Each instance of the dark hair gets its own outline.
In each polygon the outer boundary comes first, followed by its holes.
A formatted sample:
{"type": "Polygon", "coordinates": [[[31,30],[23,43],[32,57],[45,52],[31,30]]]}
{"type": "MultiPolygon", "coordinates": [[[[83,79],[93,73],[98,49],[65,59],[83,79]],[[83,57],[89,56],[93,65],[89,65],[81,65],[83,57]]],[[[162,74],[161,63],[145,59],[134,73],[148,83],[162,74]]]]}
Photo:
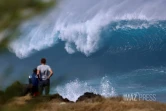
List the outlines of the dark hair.
{"type": "Polygon", "coordinates": [[[34,68],[33,70],[33,74],[34,72],[36,75],[37,71],[37,68],[34,68]]]}
{"type": "Polygon", "coordinates": [[[46,59],[44,58],[42,58],[41,61],[42,64],[46,64],[46,59]]]}

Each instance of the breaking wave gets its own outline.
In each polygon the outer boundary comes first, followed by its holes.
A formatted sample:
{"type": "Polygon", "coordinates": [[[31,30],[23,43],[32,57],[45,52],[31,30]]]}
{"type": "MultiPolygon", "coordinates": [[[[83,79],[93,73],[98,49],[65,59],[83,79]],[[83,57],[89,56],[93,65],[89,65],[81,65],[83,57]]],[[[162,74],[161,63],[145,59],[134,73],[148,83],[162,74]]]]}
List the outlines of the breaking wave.
{"type": "Polygon", "coordinates": [[[33,53],[52,46],[62,41],[66,42],[65,43],[64,49],[70,54],[77,52],[84,53],[87,57],[102,48],[108,46],[112,53],[117,53],[122,52],[127,50],[138,49],[144,47],[146,48],[143,50],[161,50],[157,48],[163,46],[163,42],[165,41],[166,29],[166,12],[164,11],[166,0],[146,0],[148,1],[140,0],[125,0],[127,1],[119,0],[83,0],[85,1],[77,0],[59,0],[59,1],[56,7],[44,14],[27,21],[20,26],[20,33],[19,38],[13,41],[9,45],[9,49],[16,54],[16,56],[20,58],[24,58],[29,56],[33,53]]]}

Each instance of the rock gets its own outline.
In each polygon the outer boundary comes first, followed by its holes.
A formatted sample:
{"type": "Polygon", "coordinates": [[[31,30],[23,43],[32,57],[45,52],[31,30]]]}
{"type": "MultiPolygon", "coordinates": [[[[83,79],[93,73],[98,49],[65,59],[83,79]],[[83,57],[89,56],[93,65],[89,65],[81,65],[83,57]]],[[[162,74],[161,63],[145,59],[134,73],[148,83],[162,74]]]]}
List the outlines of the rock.
{"type": "Polygon", "coordinates": [[[104,98],[101,96],[102,95],[91,93],[92,92],[87,92],[85,93],[83,94],[85,95],[80,96],[76,102],[86,101],[87,102],[100,101],[104,98]]]}
{"type": "Polygon", "coordinates": [[[58,94],[53,94],[55,95],[51,95],[50,98],[51,100],[54,99],[58,100],[62,102],[71,102],[66,98],[64,98],[58,94]]]}
{"type": "Polygon", "coordinates": [[[58,103],[63,102],[67,103],[70,102],[69,100],[65,98],[65,99],[61,96],[58,94],[53,94],[55,95],[41,96],[35,97],[29,102],[35,102],[33,101],[38,102],[47,102],[51,101],[58,102],[58,103]]]}

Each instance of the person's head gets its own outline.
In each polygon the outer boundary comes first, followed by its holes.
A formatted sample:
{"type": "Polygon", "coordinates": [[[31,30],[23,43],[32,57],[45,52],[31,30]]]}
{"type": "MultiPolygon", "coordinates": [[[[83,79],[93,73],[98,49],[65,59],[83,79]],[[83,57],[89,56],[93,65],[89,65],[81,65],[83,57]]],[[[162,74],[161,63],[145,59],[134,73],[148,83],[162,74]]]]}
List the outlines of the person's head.
{"type": "Polygon", "coordinates": [[[41,64],[46,64],[46,59],[44,58],[41,59],[41,64]]]}
{"type": "Polygon", "coordinates": [[[33,71],[33,73],[37,74],[37,68],[34,68],[33,71]]]}

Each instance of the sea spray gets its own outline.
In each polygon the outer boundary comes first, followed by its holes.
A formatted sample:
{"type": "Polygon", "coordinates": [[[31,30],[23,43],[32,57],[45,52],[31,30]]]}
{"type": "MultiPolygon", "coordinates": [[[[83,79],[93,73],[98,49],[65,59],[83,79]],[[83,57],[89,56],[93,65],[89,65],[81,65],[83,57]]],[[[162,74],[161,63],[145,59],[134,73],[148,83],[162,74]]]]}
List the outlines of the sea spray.
{"type": "Polygon", "coordinates": [[[116,96],[115,88],[113,87],[107,76],[106,76],[101,79],[99,94],[100,94],[105,97],[106,97],[116,96]]]}
{"type": "Polygon", "coordinates": [[[66,98],[70,100],[75,102],[78,98],[86,92],[92,92],[96,94],[99,94],[105,97],[109,97],[116,96],[116,93],[114,88],[111,84],[111,83],[108,79],[108,77],[104,77],[101,79],[101,83],[100,81],[99,86],[94,86],[89,83],[89,82],[80,81],[79,79],[73,80],[75,81],[70,81],[70,82],[62,86],[59,86],[54,90],[58,93],[64,98],[66,98]]]}

